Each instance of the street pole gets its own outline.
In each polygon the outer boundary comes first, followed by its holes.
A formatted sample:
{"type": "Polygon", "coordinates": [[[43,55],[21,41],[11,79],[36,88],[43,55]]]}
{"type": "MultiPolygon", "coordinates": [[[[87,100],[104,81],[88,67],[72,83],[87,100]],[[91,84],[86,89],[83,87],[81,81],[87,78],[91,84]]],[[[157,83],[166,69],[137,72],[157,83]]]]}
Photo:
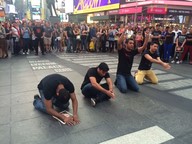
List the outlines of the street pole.
{"type": "Polygon", "coordinates": [[[137,0],[136,1],[136,5],[135,9],[136,7],[134,18],[134,26],[136,26],[137,16],[137,0]]]}

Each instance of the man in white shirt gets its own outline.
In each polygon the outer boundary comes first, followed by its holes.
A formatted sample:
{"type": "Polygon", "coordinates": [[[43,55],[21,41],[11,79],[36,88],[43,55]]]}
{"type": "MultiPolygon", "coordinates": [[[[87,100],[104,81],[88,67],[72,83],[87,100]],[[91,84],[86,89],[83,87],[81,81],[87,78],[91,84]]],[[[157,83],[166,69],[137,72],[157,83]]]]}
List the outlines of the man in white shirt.
{"type": "Polygon", "coordinates": [[[176,44],[176,40],[178,36],[178,35],[182,33],[182,31],[180,30],[178,25],[175,25],[175,27],[173,31],[173,33],[175,33],[174,41],[173,42],[174,44],[173,45],[171,57],[174,57],[175,49],[176,44]]]}

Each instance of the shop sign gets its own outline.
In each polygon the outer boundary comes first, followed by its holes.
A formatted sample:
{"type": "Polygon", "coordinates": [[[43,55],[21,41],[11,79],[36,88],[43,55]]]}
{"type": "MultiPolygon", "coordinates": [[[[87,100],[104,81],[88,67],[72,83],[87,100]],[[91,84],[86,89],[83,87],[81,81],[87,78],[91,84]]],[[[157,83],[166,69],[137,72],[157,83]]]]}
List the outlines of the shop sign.
{"type": "Polygon", "coordinates": [[[74,5],[75,9],[74,10],[74,14],[90,13],[94,12],[103,11],[117,9],[119,9],[119,4],[120,0],[103,0],[97,1],[99,0],[95,1],[97,0],[74,0],[74,5]]]}
{"type": "Polygon", "coordinates": [[[120,4],[123,4],[135,2],[139,2],[150,1],[148,0],[120,0],[120,4]]]}
{"type": "Polygon", "coordinates": [[[129,8],[119,9],[119,14],[128,14],[141,13],[142,11],[142,7],[139,7],[135,8],[129,8]]]}
{"type": "Polygon", "coordinates": [[[148,14],[166,14],[167,12],[166,8],[148,8],[147,11],[148,14]]]}
{"type": "Polygon", "coordinates": [[[114,15],[119,14],[119,10],[110,10],[112,11],[108,11],[109,16],[110,15],[114,15]]]}
{"type": "Polygon", "coordinates": [[[192,13],[192,11],[191,10],[187,10],[173,9],[168,9],[168,14],[170,14],[175,15],[173,14],[178,15],[191,15],[192,13]]]}

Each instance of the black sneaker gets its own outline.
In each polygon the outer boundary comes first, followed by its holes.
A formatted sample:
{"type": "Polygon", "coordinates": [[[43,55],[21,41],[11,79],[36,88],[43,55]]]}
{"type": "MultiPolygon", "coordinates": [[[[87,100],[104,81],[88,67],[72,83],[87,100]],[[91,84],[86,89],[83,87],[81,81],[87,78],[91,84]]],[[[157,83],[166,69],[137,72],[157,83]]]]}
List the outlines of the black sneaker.
{"type": "Polygon", "coordinates": [[[114,85],[117,86],[117,80],[115,80],[114,85]]]}
{"type": "Polygon", "coordinates": [[[97,103],[96,104],[96,99],[95,98],[91,98],[91,104],[94,108],[95,107],[97,103]]]}
{"type": "Polygon", "coordinates": [[[35,101],[37,99],[41,99],[39,95],[37,94],[35,95],[34,96],[35,101]]]}

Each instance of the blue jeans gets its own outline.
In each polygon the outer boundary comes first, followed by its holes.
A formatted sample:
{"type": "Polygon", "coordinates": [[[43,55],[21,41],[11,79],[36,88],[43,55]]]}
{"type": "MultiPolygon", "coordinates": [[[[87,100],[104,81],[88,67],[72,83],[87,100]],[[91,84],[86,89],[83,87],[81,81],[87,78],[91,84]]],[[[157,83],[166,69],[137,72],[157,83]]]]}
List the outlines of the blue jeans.
{"type": "Polygon", "coordinates": [[[73,45],[73,38],[69,37],[68,36],[67,43],[67,48],[66,52],[70,52],[69,53],[73,51],[73,49],[71,48],[73,45]]]}
{"type": "Polygon", "coordinates": [[[139,91],[139,87],[137,83],[132,75],[128,75],[124,76],[124,75],[117,74],[116,79],[116,87],[121,91],[119,92],[126,93],[127,93],[128,89],[130,89],[137,92],[139,91]]]}
{"type": "Polygon", "coordinates": [[[81,50],[83,51],[87,51],[87,37],[85,36],[81,36],[81,50]]]}
{"type": "Polygon", "coordinates": [[[30,38],[23,38],[23,52],[28,52],[30,42],[30,38]]]}
{"type": "MultiPolygon", "coordinates": [[[[103,93],[95,88],[93,87],[91,83],[89,83],[83,87],[82,90],[82,94],[87,98],[96,98],[98,102],[100,102],[110,99],[110,97],[104,93],[103,93]]],[[[109,90],[109,87],[107,83],[103,84],[101,84],[101,88],[102,87],[105,89],[109,90]]]]}
{"type": "MultiPolygon", "coordinates": [[[[44,94],[42,90],[39,90],[40,96],[42,98],[34,99],[34,100],[33,104],[36,109],[42,112],[47,113],[46,108],[44,102],[45,99],[44,94]]],[[[52,100],[52,105],[56,106],[57,107],[62,110],[64,110],[68,108],[69,104],[69,102],[66,103],[61,105],[58,105],[56,100],[54,97],[52,100]]]]}
{"type": "Polygon", "coordinates": [[[166,44],[165,42],[164,47],[164,60],[169,60],[170,57],[172,53],[172,50],[173,44],[166,44]]]}

